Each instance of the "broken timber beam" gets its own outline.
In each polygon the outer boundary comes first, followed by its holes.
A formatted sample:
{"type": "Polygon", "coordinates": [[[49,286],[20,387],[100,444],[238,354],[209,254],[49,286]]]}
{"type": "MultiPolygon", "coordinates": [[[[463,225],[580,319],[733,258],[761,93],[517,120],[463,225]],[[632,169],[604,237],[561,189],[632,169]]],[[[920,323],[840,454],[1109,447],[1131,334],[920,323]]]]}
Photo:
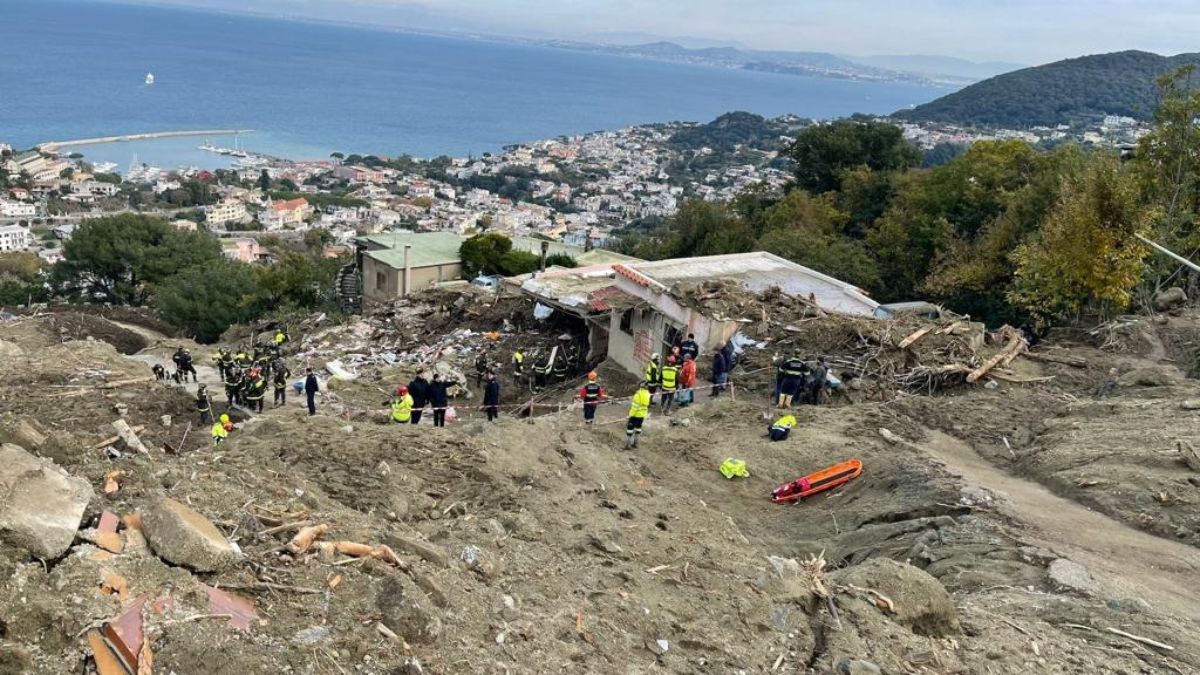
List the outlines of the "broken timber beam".
{"type": "Polygon", "coordinates": [[[934,326],[927,326],[916,331],[909,335],[900,342],[898,346],[899,349],[906,349],[927,334],[933,330],[934,326]]]}
{"type": "Polygon", "coordinates": [[[1026,347],[1027,343],[1023,338],[1017,337],[1013,337],[999,353],[989,359],[982,365],[967,375],[966,381],[973,384],[986,375],[994,368],[1007,359],[1009,362],[1026,347]]]}

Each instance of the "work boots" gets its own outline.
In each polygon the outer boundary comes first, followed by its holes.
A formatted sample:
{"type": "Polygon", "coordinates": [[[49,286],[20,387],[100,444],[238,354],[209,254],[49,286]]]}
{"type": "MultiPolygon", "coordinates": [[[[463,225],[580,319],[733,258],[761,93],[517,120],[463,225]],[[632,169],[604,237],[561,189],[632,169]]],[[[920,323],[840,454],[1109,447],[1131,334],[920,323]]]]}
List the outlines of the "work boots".
{"type": "Polygon", "coordinates": [[[634,448],[636,444],[635,438],[632,434],[628,434],[626,440],[625,449],[629,449],[634,448]]]}

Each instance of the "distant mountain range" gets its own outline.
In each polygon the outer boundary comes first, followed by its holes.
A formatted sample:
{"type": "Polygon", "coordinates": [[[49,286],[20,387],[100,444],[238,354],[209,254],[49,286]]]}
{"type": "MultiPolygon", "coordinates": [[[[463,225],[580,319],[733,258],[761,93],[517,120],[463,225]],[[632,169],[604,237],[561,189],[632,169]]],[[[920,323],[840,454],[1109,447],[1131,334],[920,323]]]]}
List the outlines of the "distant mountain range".
{"type": "Polygon", "coordinates": [[[690,48],[666,40],[639,44],[602,44],[555,40],[541,43],[558,47],[731,68],[789,74],[859,80],[909,82],[926,85],[960,87],[1000,72],[1008,66],[1021,67],[1017,64],[988,63],[982,64],[947,57],[925,56],[894,56],[846,57],[824,52],[801,52],[770,50],[752,50],[726,46],[690,48]]]}
{"type": "Polygon", "coordinates": [[[1007,73],[982,81],[931,102],[895,113],[895,117],[907,120],[1016,128],[1047,126],[1093,120],[1108,114],[1147,120],[1153,116],[1158,94],[1156,78],[1185,65],[1200,65],[1200,54],[1184,54],[1168,57],[1141,51],[1124,51],[1070,59],[1007,73]]]}

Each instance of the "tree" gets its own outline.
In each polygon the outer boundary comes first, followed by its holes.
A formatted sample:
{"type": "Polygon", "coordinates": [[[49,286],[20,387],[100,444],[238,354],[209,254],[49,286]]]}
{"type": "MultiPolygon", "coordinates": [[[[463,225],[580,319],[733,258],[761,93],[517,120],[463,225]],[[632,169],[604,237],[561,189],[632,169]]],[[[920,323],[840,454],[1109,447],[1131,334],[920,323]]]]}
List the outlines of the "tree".
{"type": "Polygon", "coordinates": [[[900,128],[889,123],[848,119],[809,127],[798,135],[790,150],[795,166],[796,187],[815,193],[822,193],[840,189],[843,174],[854,167],[864,166],[874,171],[897,171],[916,166],[921,160],[920,150],[905,141],[900,128]]]}
{"type": "Polygon", "coordinates": [[[459,254],[464,273],[469,279],[482,274],[494,274],[503,272],[502,261],[505,254],[512,250],[512,241],[503,235],[495,233],[486,233],[469,238],[461,244],[459,254]]]}
{"type": "Polygon", "coordinates": [[[577,267],[577,261],[570,256],[564,253],[556,253],[547,255],[546,262],[547,267],[555,266],[567,268],[573,268],[577,267]]]}
{"type": "Polygon", "coordinates": [[[334,241],[334,237],[328,230],[321,228],[315,228],[307,231],[303,237],[303,242],[305,247],[309,253],[315,256],[319,256],[323,254],[324,247],[334,241]]]}
{"type": "Polygon", "coordinates": [[[69,289],[76,288],[117,304],[143,304],[155,284],[186,268],[209,264],[222,258],[220,246],[216,239],[207,233],[178,231],[161,219],[137,214],[123,214],[86,221],[81,225],[63,247],[65,260],[55,267],[55,277],[60,285],[69,289]]]}
{"type": "Polygon", "coordinates": [[[292,308],[317,309],[331,298],[336,270],[345,261],[313,257],[297,251],[280,251],[277,262],[270,265],[255,267],[257,285],[261,293],[264,306],[268,309],[292,308]]]}
{"type": "Polygon", "coordinates": [[[877,290],[880,285],[879,273],[875,262],[861,242],[852,239],[846,235],[847,216],[837,208],[831,196],[813,196],[797,190],[763,212],[759,220],[763,233],[757,242],[759,248],[872,291],[877,290]]]}
{"type": "Polygon", "coordinates": [[[222,258],[206,266],[195,266],[179,272],[160,285],[152,302],[159,314],[165,321],[190,333],[200,342],[215,342],[232,324],[252,322],[262,314],[257,289],[254,269],[250,265],[222,258]]]}
{"type": "Polygon", "coordinates": [[[1141,280],[1147,249],[1135,236],[1146,232],[1152,215],[1140,202],[1135,184],[1112,155],[1101,155],[1091,159],[1082,174],[1065,177],[1061,197],[1052,210],[1036,239],[1017,248],[1012,257],[1016,264],[1015,285],[1009,296],[1011,302],[1041,320],[1076,317],[1084,310],[1095,309],[1105,313],[1123,309],[1129,305],[1133,290],[1141,280]]]}
{"type": "Polygon", "coordinates": [[[498,263],[499,271],[507,276],[514,276],[530,273],[540,269],[540,256],[523,250],[513,249],[503,254],[498,263]]]}
{"type": "Polygon", "coordinates": [[[334,160],[339,162],[345,158],[345,156],[343,153],[335,151],[330,154],[330,157],[334,160]]]}
{"type": "Polygon", "coordinates": [[[271,179],[267,169],[262,169],[259,177],[257,183],[258,188],[265,193],[270,191],[271,183],[271,179]]]}

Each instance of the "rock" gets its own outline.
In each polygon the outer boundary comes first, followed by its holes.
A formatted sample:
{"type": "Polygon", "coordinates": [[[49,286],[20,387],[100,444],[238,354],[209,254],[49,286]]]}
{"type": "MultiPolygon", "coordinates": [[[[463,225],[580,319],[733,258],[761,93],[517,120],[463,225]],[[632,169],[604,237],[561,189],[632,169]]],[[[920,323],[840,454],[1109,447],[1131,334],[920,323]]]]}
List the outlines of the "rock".
{"type": "Polygon", "coordinates": [[[1092,593],[1096,588],[1096,582],[1084,566],[1064,558],[1059,558],[1052,561],[1048,567],[1048,575],[1052,582],[1059,587],[1087,594],[1092,593]]]}
{"type": "Polygon", "coordinates": [[[93,496],[93,490],[86,480],[69,476],[66,471],[49,460],[32,455],[19,445],[5,443],[0,446],[0,539],[26,551],[39,558],[51,559],[61,557],[70,546],[78,530],[86,507],[93,496]]]}
{"type": "Polygon", "coordinates": [[[908,627],[916,633],[933,637],[942,637],[958,631],[959,627],[954,604],[949,594],[938,580],[926,572],[911,565],[884,558],[873,558],[859,565],[835,572],[829,576],[833,582],[842,585],[853,585],[877,591],[893,601],[895,612],[891,617],[898,623],[908,627]]]}
{"type": "Polygon", "coordinates": [[[1182,440],[1177,440],[1177,448],[1184,463],[1193,471],[1200,472],[1200,455],[1194,446],[1190,441],[1182,440]]]}
{"type": "Polygon", "coordinates": [[[328,626],[314,626],[297,631],[292,638],[293,643],[304,646],[309,646],[317,644],[329,638],[330,630],[328,626]]]}
{"type": "Polygon", "coordinates": [[[385,578],[382,582],[376,598],[376,604],[383,617],[381,622],[409,643],[422,644],[431,644],[441,635],[441,621],[424,607],[419,598],[420,594],[411,591],[398,576],[393,575],[385,578]]]}
{"type": "Polygon", "coordinates": [[[0,442],[12,443],[27,449],[38,450],[46,443],[47,437],[27,419],[21,418],[0,428],[0,442]]]}
{"type": "Polygon", "coordinates": [[[1189,399],[1181,402],[1179,407],[1183,410],[1191,411],[1200,410],[1200,399],[1189,399]]]}
{"type": "Polygon", "coordinates": [[[1126,612],[1132,614],[1138,614],[1150,611],[1151,607],[1150,603],[1143,599],[1134,597],[1128,598],[1110,599],[1106,601],[1106,606],[1112,609],[1126,612]]]}
{"type": "Polygon", "coordinates": [[[881,437],[888,442],[895,445],[905,444],[905,440],[886,428],[881,428],[878,430],[881,437]]]}
{"type": "Polygon", "coordinates": [[[1152,304],[1155,310],[1162,312],[1171,310],[1186,303],[1188,299],[1184,290],[1179,287],[1171,287],[1156,292],[1152,297],[1152,304]]]}
{"type": "Polygon", "coordinates": [[[237,553],[230,543],[211,521],[178,501],[163,497],[142,513],[142,520],[145,537],[155,554],[171,563],[188,567],[199,572],[210,572],[224,569],[236,561],[237,553]]]}
{"type": "Polygon", "coordinates": [[[1152,367],[1148,368],[1141,368],[1132,370],[1120,376],[1117,383],[1124,387],[1137,386],[1152,387],[1167,386],[1175,382],[1179,378],[1174,369],[1162,367],[1152,367]]]}
{"type": "Polygon", "coordinates": [[[837,664],[834,671],[840,675],[880,675],[882,671],[879,666],[869,661],[858,659],[843,658],[837,664]]]}

